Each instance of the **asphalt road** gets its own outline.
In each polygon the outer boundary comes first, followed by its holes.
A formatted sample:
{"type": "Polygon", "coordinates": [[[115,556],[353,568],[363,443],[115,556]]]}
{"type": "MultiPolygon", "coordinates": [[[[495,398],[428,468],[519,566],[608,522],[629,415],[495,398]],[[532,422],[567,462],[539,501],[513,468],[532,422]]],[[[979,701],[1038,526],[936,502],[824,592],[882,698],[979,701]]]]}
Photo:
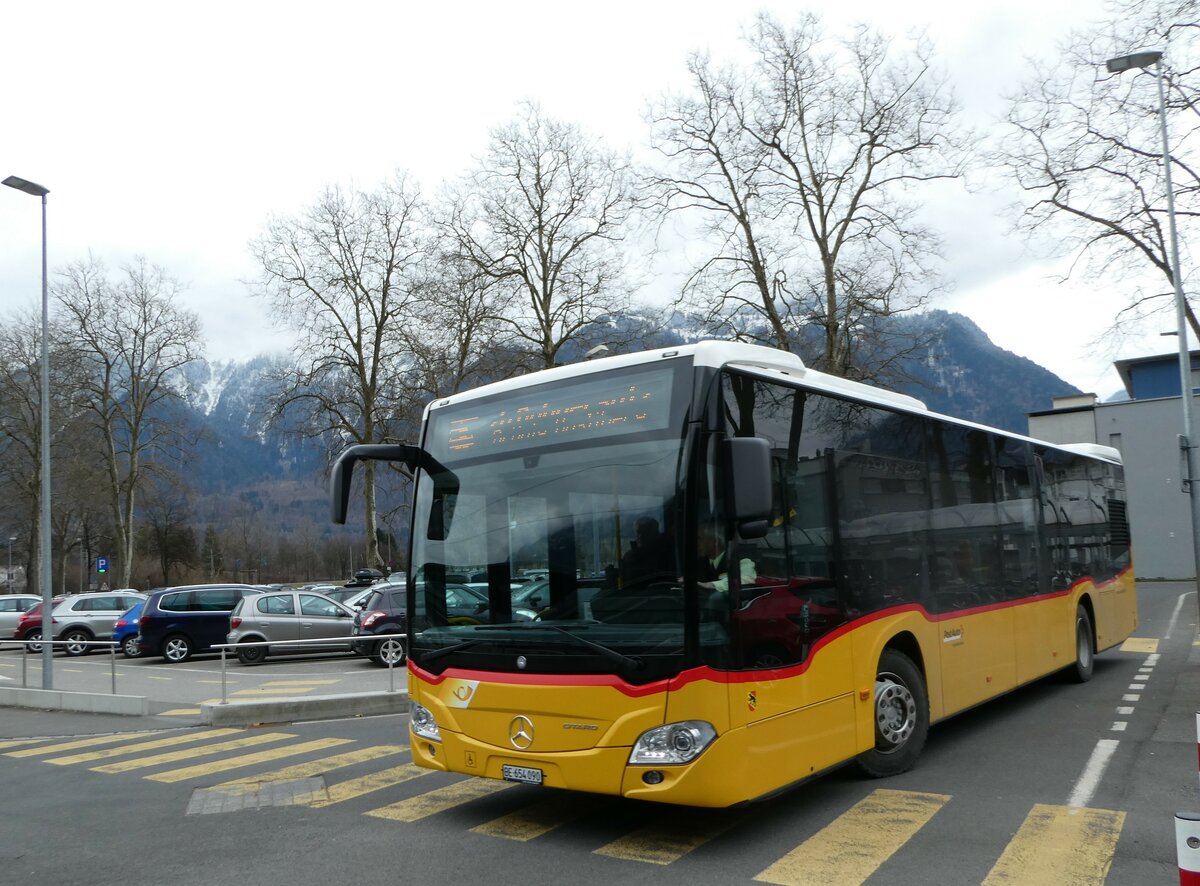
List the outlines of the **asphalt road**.
{"type": "MultiPolygon", "coordinates": [[[[1195,711],[1200,700],[1200,645],[1196,645],[1196,603],[1185,585],[1141,585],[1141,623],[1133,650],[1102,653],[1092,682],[1079,686],[1051,677],[934,727],[918,767],[900,777],[872,782],[846,767],[770,801],[735,810],[689,810],[431,773],[409,765],[405,717],[386,717],[229,730],[179,728],[180,716],[163,714],[130,720],[0,709],[0,789],[6,799],[0,831],[0,883],[381,883],[462,884],[604,883],[955,884],[1176,883],[1173,813],[1200,809],[1195,711]]],[[[350,658],[313,661],[287,660],[237,672],[241,688],[262,690],[269,684],[333,679],[378,684],[387,674],[350,658]]],[[[135,661],[128,679],[163,684],[157,703],[205,699],[218,664],[201,660],[176,668],[135,661]]]]}

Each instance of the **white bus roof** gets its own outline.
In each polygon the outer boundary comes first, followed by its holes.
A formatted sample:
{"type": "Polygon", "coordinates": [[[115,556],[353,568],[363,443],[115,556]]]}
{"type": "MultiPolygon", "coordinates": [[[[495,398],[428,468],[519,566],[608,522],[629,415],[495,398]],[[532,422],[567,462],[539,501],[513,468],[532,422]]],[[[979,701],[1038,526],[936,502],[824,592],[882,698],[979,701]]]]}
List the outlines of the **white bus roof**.
{"type": "Polygon", "coordinates": [[[1118,449],[1093,443],[1056,444],[1019,434],[992,428],[965,419],[933,413],[920,399],[878,387],[837,377],[806,367],[800,357],[782,350],[754,344],[716,340],[704,340],[695,343],[598,358],[538,371],[493,383],[433,401],[427,406],[429,410],[536,385],[572,379],[611,369],[649,364],[659,360],[691,356],[694,365],[714,368],[737,367],[767,378],[802,380],[805,386],[815,390],[848,397],[868,403],[922,413],[973,428],[1002,433],[1008,436],[1119,464],[1123,462],[1118,449]]]}

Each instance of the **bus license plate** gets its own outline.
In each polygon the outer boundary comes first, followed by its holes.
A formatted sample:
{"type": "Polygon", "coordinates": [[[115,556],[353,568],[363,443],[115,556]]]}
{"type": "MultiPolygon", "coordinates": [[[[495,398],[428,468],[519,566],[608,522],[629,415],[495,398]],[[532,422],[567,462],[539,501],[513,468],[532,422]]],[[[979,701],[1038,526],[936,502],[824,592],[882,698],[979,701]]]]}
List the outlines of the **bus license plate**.
{"type": "Polygon", "coordinates": [[[543,782],[543,771],[539,769],[509,765],[502,765],[502,776],[504,780],[517,782],[534,785],[541,785],[543,782]]]}

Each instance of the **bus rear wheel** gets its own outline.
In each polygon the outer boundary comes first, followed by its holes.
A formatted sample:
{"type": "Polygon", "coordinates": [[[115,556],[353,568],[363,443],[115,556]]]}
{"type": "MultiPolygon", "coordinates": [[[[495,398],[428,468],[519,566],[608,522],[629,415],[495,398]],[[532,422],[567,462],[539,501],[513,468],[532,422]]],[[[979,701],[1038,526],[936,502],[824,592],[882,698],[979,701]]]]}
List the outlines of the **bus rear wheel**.
{"type": "Polygon", "coordinates": [[[926,741],[929,725],[928,693],[921,672],[906,654],[887,648],[881,655],[876,677],[874,711],[876,744],[874,748],[858,756],[857,765],[868,776],[878,778],[900,774],[913,767],[926,741]]]}
{"type": "Polygon", "coordinates": [[[1077,607],[1075,623],[1075,630],[1077,653],[1075,664],[1067,671],[1074,682],[1083,683],[1091,679],[1094,667],[1095,644],[1091,618],[1086,607],[1080,603],[1077,607]]]}

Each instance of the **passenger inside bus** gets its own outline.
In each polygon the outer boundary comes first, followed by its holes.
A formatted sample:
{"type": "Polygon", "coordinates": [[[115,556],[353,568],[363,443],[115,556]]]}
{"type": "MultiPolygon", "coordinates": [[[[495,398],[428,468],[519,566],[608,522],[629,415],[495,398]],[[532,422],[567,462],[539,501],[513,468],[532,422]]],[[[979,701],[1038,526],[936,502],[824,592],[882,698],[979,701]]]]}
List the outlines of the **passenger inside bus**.
{"type": "Polygon", "coordinates": [[[700,557],[698,568],[698,586],[721,592],[728,592],[729,586],[728,563],[730,559],[737,559],[740,585],[745,586],[753,584],[758,576],[755,562],[750,557],[740,556],[744,552],[736,551],[733,557],[729,557],[729,547],[725,545],[718,533],[711,528],[703,527],[698,532],[698,549],[700,557]]]}
{"type": "Polygon", "coordinates": [[[651,516],[642,516],[636,522],[635,527],[636,539],[622,558],[620,566],[620,577],[624,585],[661,577],[670,578],[674,573],[673,555],[667,537],[660,532],[658,521],[651,516]]]}

